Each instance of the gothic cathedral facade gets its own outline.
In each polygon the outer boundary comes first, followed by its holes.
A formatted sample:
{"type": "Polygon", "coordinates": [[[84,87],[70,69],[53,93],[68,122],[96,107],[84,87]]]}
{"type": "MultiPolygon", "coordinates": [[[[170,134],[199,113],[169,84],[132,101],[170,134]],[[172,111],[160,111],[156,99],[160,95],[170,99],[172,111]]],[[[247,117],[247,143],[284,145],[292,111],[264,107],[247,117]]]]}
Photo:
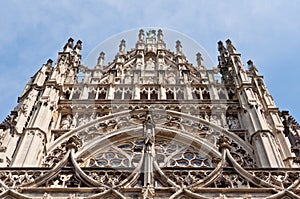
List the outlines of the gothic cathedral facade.
{"type": "Polygon", "coordinates": [[[195,55],[196,65],[187,60],[180,40],[176,42],[174,51],[167,49],[162,30],[141,30],[137,33],[135,47],[126,52],[126,41],[122,40],[114,59],[105,65],[105,52],[100,52],[96,66],[83,66],[81,54],[82,42],[70,38],[58,56],[57,61],[48,60],[30,80],[18,100],[18,105],[0,125],[0,198],[81,199],[115,198],[119,199],[138,198],[149,199],[183,199],[192,198],[199,199],[222,198],[235,199],[266,198],[270,199],[285,198],[300,198],[300,126],[287,111],[279,111],[265,85],[264,80],[251,60],[246,63],[249,67],[245,68],[240,56],[229,39],[225,43],[218,41],[218,65],[211,69],[206,68],[201,52],[195,55]],[[218,73],[221,77],[219,81],[215,78],[218,73]]]}

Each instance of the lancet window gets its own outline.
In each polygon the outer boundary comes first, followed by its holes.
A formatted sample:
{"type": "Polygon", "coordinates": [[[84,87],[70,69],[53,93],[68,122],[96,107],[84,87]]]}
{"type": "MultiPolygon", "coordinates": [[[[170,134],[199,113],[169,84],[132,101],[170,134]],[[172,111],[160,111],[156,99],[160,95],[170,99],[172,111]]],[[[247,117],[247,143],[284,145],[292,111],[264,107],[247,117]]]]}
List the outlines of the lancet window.
{"type": "Polygon", "coordinates": [[[150,100],[158,99],[158,87],[155,87],[151,86],[149,87],[143,87],[140,92],[140,99],[152,99],[150,100]]]}
{"type": "Polygon", "coordinates": [[[174,92],[172,88],[168,88],[166,91],[166,98],[169,99],[174,99],[174,92]]]}
{"type": "Polygon", "coordinates": [[[98,99],[106,99],[107,89],[106,87],[100,87],[98,93],[98,99]]]}
{"type": "Polygon", "coordinates": [[[79,99],[81,92],[78,88],[76,88],[73,90],[72,99],[79,99]]]}
{"type": "Polygon", "coordinates": [[[130,87],[116,87],[115,90],[114,95],[114,99],[131,99],[132,95],[132,88],[130,87]]]}
{"type": "Polygon", "coordinates": [[[96,99],[96,95],[97,93],[96,88],[90,88],[88,94],[88,99],[96,99]]]}

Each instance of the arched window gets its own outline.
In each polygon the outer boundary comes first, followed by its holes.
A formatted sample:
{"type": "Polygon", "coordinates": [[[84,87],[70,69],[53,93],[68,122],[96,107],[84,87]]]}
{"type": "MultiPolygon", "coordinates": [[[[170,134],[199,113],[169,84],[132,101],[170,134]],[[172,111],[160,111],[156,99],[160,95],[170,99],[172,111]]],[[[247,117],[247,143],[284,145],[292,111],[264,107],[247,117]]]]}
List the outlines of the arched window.
{"type": "Polygon", "coordinates": [[[183,100],[184,98],[184,92],[183,88],[178,88],[176,91],[176,99],[179,100],[183,100]]]}
{"type": "Polygon", "coordinates": [[[150,99],[153,100],[157,100],[158,98],[158,88],[156,87],[150,87],[149,89],[150,95],[150,99]]]}
{"type": "Polygon", "coordinates": [[[201,99],[201,97],[202,93],[200,88],[198,87],[193,87],[192,93],[193,99],[201,99]]]}
{"type": "Polygon", "coordinates": [[[122,99],[122,92],[119,90],[117,90],[114,94],[114,99],[122,99]]]}
{"type": "Polygon", "coordinates": [[[169,89],[166,93],[166,98],[169,99],[174,99],[174,92],[170,90],[169,89]]]}
{"type": "Polygon", "coordinates": [[[219,91],[218,96],[219,94],[219,99],[227,99],[226,94],[225,95],[224,91],[220,90],[219,91]]]}
{"type": "Polygon", "coordinates": [[[103,87],[99,89],[98,99],[106,99],[107,89],[108,88],[103,87]]]}
{"type": "Polygon", "coordinates": [[[202,94],[203,99],[210,99],[210,95],[208,91],[204,90],[204,92],[202,94]]]}
{"type": "Polygon", "coordinates": [[[146,89],[143,89],[140,93],[140,99],[148,99],[148,93],[146,89]]]}
{"type": "Polygon", "coordinates": [[[95,99],[96,97],[96,91],[95,90],[91,90],[88,94],[88,99],[95,99]]]}
{"type": "Polygon", "coordinates": [[[129,90],[128,90],[124,92],[124,99],[131,99],[132,95],[132,92],[129,90]]]}
{"type": "Polygon", "coordinates": [[[79,99],[80,95],[80,91],[78,90],[76,90],[73,92],[72,99],[79,99]]]}

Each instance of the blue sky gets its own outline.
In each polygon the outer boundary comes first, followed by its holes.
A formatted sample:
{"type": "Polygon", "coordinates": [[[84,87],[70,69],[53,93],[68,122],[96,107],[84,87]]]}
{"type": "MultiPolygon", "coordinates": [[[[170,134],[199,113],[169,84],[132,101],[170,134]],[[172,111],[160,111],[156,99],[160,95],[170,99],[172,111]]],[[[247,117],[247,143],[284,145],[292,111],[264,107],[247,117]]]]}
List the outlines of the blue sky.
{"type": "Polygon", "coordinates": [[[287,109],[300,122],[300,107],[298,103],[300,99],[299,77],[300,69],[299,59],[300,45],[300,5],[298,0],[285,1],[281,0],[242,0],[238,1],[228,0],[224,1],[210,0],[108,0],[89,1],[71,0],[54,1],[50,0],[36,1],[30,0],[0,1],[0,94],[0,121],[6,117],[17,103],[17,98],[21,93],[26,83],[33,74],[50,58],[56,61],[57,54],[62,48],[69,37],[83,40],[83,60],[95,46],[112,36],[121,32],[142,27],[161,27],[176,30],[191,37],[204,47],[217,65],[217,41],[231,39],[238,52],[242,54],[242,59],[245,65],[247,60],[251,59],[265,78],[266,84],[280,110],[287,109]]]}

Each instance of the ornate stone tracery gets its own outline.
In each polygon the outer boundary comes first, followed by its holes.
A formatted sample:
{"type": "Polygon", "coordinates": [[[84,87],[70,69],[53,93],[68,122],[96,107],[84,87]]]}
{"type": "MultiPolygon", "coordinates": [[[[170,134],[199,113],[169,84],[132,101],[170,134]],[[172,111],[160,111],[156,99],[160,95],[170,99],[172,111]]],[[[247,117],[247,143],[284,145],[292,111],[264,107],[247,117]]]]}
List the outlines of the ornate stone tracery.
{"type": "Polygon", "coordinates": [[[197,66],[189,63],[184,52],[184,43],[179,40],[174,44],[175,52],[167,49],[162,30],[145,30],[140,29],[135,48],[126,52],[126,41],[121,39],[118,51],[113,62],[105,64],[104,60],[105,52],[100,52],[95,68],[91,69],[81,64],[81,54],[82,42],[78,41],[73,48],[74,39],[70,38],[58,56],[57,63],[53,67],[50,59],[29,82],[19,100],[19,104],[12,113],[0,126],[0,198],[74,198],[78,199],[109,198],[142,198],[146,199],[173,198],[300,198],[299,163],[299,124],[285,111],[279,113],[267,88],[252,61],[248,61],[249,71],[245,69],[239,54],[229,38],[225,47],[222,42],[218,42],[219,62],[218,68],[206,69],[205,52],[200,52],[195,55],[197,66]],[[214,77],[221,75],[220,82],[214,77]]]}

